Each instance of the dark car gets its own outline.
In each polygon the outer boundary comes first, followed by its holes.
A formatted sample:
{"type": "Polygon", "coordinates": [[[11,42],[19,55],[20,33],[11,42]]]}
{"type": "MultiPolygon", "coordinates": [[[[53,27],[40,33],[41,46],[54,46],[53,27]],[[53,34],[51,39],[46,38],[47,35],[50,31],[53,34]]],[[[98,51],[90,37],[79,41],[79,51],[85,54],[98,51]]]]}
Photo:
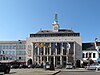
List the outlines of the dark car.
{"type": "Polygon", "coordinates": [[[10,72],[10,66],[7,64],[0,63],[0,72],[4,72],[6,74],[10,72]]]}
{"type": "Polygon", "coordinates": [[[45,66],[45,70],[55,70],[54,64],[52,63],[46,62],[45,66]]]}
{"type": "Polygon", "coordinates": [[[19,68],[28,68],[28,65],[23,64],[22,66],[21,64],[19,68]]]}
{"type": "Polygon", "coordinates": [[[40,64],[36,64],[35,68],[42,68],[42,65],[40,64]]]}
{"type": "Polygon", "coordinates": [[[19,65],[15,64],[13,64],[12,66],[11,64],[11,69],[15,68],[14,69],[20,68],[19,67],[19,65]]]}

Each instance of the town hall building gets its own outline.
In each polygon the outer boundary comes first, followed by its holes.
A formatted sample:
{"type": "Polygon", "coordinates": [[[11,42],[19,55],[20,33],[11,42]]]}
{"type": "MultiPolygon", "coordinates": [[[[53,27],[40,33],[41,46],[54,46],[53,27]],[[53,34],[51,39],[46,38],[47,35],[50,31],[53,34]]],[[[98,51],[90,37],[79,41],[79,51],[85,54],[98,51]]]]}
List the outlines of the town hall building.
{"type": "Polygon", "coordinates": [[[30,37],[26,39],[26,59],[27,65],[28,63],[29,65],[28,60],[32,59],[31,60],[34,65],[35,63],[40,64],[45,64],[46,62],[53,63],[55,66],[56,67],[60,65],[63,66],[67,65],[65,64],[70,62],[74,64],[72,65],[76,65],[76,66],[80,64],[80,62],[82,59],[82,40],[79,32],[75,32],[71,29],[60,29],[60,26],[58,22],[58,15],[56,14],[55,13],[54,22],[52,25],[52,30],[41,30],[34,34],[30,34],[30,37]]]}

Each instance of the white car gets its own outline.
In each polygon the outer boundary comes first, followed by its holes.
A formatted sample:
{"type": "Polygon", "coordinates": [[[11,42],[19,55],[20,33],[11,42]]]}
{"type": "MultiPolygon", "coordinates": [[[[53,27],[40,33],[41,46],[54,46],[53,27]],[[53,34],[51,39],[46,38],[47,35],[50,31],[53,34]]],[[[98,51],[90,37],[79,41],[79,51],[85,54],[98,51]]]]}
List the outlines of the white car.
{"type": "Polygon", "coordinates": [[[73,67],[72,63],[67,63],[66,65],[66,69],[72,69],[73,67]]]}
{"type": "Polygon", "coordinates": [[[88,66],[86,66],[87,71],[88,70],[96,70],[96,68],[100,69],[100,64],[92,64],[88,66]]]}
{"type": "Polygon", "coordinates": [[[49,62],[46,62],[45,69],[48,70],[50,69],[50,66],[49,62]]]}

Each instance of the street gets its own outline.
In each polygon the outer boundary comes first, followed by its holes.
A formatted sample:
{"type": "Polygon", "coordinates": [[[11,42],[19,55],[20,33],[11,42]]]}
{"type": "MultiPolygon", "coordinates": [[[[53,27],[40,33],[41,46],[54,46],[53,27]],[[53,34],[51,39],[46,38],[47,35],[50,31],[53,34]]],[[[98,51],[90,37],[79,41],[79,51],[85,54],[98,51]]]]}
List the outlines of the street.
{"type": "Polygon", "coordinates": [[[57,74],[58,75],[100,75],[100,72],[67,72],[63,71],[57,74]]]}
{"type": "Polygon", "coordinates": [[[33,68],[29,69],[28,68],[26,69],[11,69],[10,73],[8,74],[4,74],[7,75],[51,75],[59,71],[60,70],[50,71],[51,70],[38,69],[34,68],[36,69],[31,69],[33,68]]]}

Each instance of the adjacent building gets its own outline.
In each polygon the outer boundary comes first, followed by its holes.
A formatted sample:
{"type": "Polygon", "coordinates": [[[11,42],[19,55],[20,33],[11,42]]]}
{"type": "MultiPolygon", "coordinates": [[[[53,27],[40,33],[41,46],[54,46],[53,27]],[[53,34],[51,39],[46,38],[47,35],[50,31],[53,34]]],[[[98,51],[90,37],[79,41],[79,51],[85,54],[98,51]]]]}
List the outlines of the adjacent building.
{"type": "Polygon", "coordinates": [[[74,32],[73,30],[69,29],[60,29],[60,26],[58,22],[58,18],[57,14],[55,14],[54,23],[52,25],[52,30],[41,30],[34,34],[30,34],[30,37],[26,39],[26,61],[28,65],[28,62],[31,58],[32,63],[43,64],[47,63],[45,62],[53,63],[55,66],[56,67],[60,65],[65,66],[67,62],[68,64],[69,62],[73,63],[75,65],[80,65],[80,60],[82,60],[82,42],[81,37],[79,32],[74,32]]]}
{"type": "Polygon", "coordinates": [[[95,62],[100,62],[100,42],[97,41],[97,39],[96,37],[95,42],[87,43],[82,43],[82,53],[83,63],[88,63],[89,58],[90,59],[94,61],[95,62]]]}
{"type": "Polygon", "coordinates": [[[25,64],[26,62],[26,41],[22,40],[17,40],[19,41],[0,41],[0,60],[1,62],[5,60],[8,61],[14,61],[14,60],[22,64],[25,64]]]}

